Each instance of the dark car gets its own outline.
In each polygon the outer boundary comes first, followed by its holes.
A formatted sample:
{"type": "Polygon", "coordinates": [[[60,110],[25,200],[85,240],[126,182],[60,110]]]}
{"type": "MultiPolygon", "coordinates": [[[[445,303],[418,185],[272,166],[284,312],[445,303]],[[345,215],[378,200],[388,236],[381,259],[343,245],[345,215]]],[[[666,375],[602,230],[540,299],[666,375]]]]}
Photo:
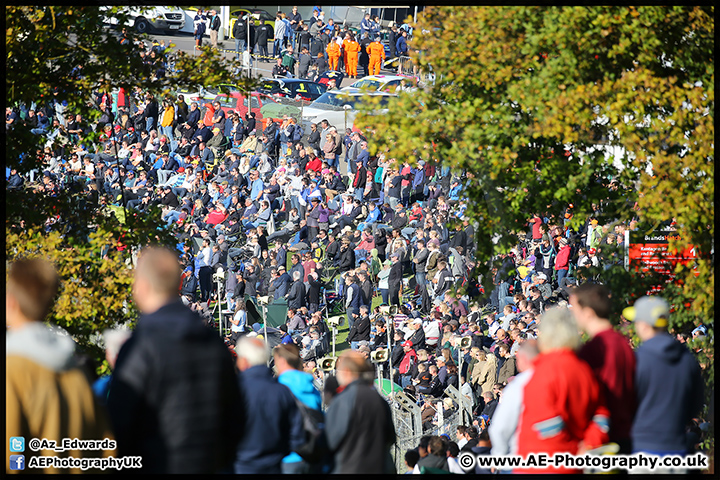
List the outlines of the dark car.
{"type": "Polygon", "coordinates": [[[313,101],[322,95],[326,91],[327,86],[318,83],[300,79],[283,78],[275,79],[266,78],[261,80],[258,92],[274,97],[278,101],[284,103],[290,103],[294,101],[300,101],[309,102],[313,101]]]}

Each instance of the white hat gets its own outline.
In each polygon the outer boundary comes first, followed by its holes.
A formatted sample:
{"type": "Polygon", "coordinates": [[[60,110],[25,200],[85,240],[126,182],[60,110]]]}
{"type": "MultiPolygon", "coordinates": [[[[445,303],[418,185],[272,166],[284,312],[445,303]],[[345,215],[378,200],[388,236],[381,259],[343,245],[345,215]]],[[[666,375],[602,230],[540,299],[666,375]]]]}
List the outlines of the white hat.
{"type": "Polygon", "coordinates": [[[547,280],[547,276],[543,273],[538,273],[536,276],[537,279],[540,280],[547,280]]]}

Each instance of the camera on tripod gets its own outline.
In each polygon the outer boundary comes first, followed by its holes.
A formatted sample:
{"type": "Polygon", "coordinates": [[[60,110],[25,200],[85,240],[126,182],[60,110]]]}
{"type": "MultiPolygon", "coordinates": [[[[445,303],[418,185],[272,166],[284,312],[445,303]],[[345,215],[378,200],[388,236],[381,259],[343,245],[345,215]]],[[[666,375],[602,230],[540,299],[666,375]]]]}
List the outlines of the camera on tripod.
{"type": "Polygon", "coordinates": [[[217,271],[213,274],[213,280],[216,282],[220,282],[225,280],[225,272],[223,268],[219,267],[217,271]]]}

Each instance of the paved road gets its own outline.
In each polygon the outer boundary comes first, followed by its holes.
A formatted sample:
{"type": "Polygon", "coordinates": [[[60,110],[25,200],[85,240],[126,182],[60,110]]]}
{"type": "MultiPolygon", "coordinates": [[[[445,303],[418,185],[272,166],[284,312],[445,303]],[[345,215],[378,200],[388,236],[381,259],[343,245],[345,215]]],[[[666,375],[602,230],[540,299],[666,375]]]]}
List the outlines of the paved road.
{"type": "MultiPolygon", "coordinates": [[[[192,54],[197,51],[194,48],[195,42],[194,38],[190,35],[179,33],[176,35],[170,35],[150,34],[149,37],[160,41],[164,40],[166,45],[172,43],[176,45],[176,49],[192,54]]],[[[270,76],[275,62],[254,61],[254,69],[255,75],[263,77],[270,76]]],[[[222,42],[219,42],[219,46],[225,49],[234,51],[235,47],[235,43],[234,39],[226,39],[222,42]]],[[[349,85],[355,81],[354,79],[344,78],[339,87],[344,87],[349,85]]],[[[233,58],[234,53],[223,53],[229,59],[233,58]]],[[[272,42],[268,42],[268,51],[272,54],[272,42]]],[[[209,38],[203,39],[204,44],[209,44],[209,38]]],[[[382,72],[386,74],[391,72],[382,72]]]]}

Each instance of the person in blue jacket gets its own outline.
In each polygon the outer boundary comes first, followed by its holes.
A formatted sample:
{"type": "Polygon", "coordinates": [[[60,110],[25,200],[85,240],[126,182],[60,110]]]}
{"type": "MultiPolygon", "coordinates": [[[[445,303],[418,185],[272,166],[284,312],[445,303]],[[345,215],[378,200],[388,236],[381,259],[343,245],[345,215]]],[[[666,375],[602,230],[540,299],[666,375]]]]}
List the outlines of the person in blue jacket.
{"type": "MultiPolygon", "coordinates": [[[[279,345],[273,349],[274,366],[278,374],[278,382],[288,387],[298,401],[302,402],[307,408],[320,411],[322,407],[322,400],[320,392],[314,387],[312,375],[303,371],[299,347],[293,343],[279,345]]],[[[297,453],[292,452],[282,460],[281,470],[285,474],[312,473],[327,473],[317,466],[311,465],[305,461],[297,453]]]]}
{"type": "MultiPolygon", "coordinates": [[[[623,316],[634,323],[637,334],[643,343],[636,351],[636,380],[637,408],[631,431],[633,453],[643,452],[660,456],[688,454],[685,429],[688,423],[701,409],[703,402],[703,384],[700,367],[692,353],[682,344],[669,335],[667,330],[670,311],[668,303],[660,297],[644,296],[623,311],[623,316]]],[[[678,468],[665,473],[681,473],[678,468]]]]}
{"type": "Polygon", "coordinates": [[[406,30],[401,30],[401,34],[398,38],[396,42],[396,52],[397,56],[408,56],[407,35],[408,35],[406,30]]]}

